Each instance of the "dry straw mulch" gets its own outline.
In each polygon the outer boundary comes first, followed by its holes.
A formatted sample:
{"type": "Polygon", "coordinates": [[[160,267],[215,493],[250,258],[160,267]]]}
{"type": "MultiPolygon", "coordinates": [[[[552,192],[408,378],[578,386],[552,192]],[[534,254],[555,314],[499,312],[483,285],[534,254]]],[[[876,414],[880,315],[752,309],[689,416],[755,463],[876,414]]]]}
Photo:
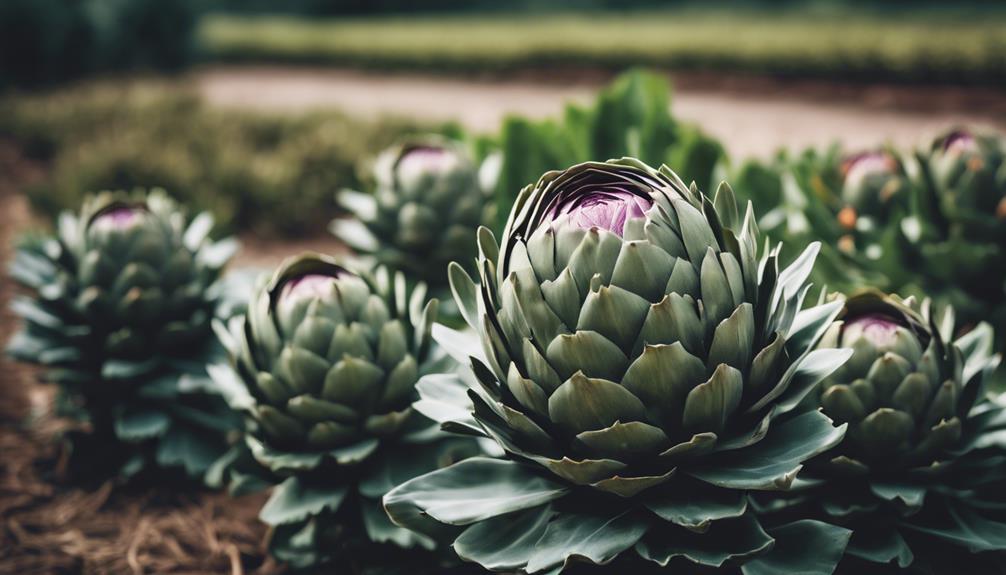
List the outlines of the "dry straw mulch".
{"type": "Polygon", "coordinates": [[[256,517],[262,502],[262,495],[233,499],[218,493],[169,493],[150,487],[117,486],[109,481],[94,489],[70,486],[51,480],[59,470],[58,446],[41,438],[42,431],[30,431],[6,425],[0,431],[0,459],[3,463],[3,474],[0,478],[0,573],[92,573],[96,574],[189,573],[268,573],[276,570],[265,560],[262,545],[265,530],[256,517]]]}

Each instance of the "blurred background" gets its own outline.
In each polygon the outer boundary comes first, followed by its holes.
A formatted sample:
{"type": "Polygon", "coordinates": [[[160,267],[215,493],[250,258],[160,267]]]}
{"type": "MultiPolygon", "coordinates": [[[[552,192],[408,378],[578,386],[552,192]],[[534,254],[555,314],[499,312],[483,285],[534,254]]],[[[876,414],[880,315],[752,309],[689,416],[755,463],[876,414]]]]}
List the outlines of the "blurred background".
{"type": "Polygon", "coordinates": [[[543,121],[564,116],[567,103],[585,104],[620,71],[646,66],[673,83],[669,103],[674,119],[693,124],[722,144],[725,164],[770,157],[780,148],[823,147],[837,140],[853,149],[891,143],[910,147],[953,124],[1000,128],[1006,121],[1006,10],[995,2],[871,1],[862,0],[697,2],[642,0],[463,1],[339,0],[0,0],[0,190],[24,198],[46,219],[94,189],[159,185],[197,206],[212,208],[227,227],[264,239],[320,236],[336,210],[334,191],[360,185],[360,163],[404,133],[429,130],[492,142],[521,119],[543,121]]]}

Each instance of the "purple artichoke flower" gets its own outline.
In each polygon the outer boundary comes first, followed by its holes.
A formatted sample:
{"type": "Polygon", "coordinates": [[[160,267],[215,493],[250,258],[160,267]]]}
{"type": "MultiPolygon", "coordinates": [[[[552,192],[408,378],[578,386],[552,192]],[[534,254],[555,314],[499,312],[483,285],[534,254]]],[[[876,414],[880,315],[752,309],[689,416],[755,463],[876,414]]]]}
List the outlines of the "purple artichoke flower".
{"type": "Polygon", "coordinates": [[[554,223],[564,223],[586,229],[596,228],[610,231],[621,237],[624,233],[626,222],[632,218],[641,218],[652,205],[651,199],[618,187],[606,187],[574,197],[567,197],[565,202],[558,202],[551,208],[550,217],[554,223]]]}
{"type": "Polygon", "coordinates": [[[842,333],[842,345],[850,346],[859,339],[865,339],[875,347],[879,349],[886,349],[893,345],[897,337],[898,330],[902,328],[901,324],[892,317],[879,313],[872,313],[857,317],[847,322],[844,326],[842,333]]]}
{"type": "Polygon", "coordinates": [[[943,152],[948,155],[958,156],[966,152],[977,150],[977,141],[972,133],[962,129],[953,131],[944,138],[942,145],[943,152]]]}
{"type": "Polygon", "coordinates": [[[399,178],[403,181],[410,182],[429,174],[441,174],[456,169],[460,163],[460,159],[454,151],[443,147],[427,145],[411,148],[398,159],[397,170],[399,178]]]}
{"type": "Polygon", "coordinates": [[[842,162],[841,169],[846,187],[859,187],[867,177],[876,174],[894,174],[897,170],[897,161],[889,153],[881,151],[870,151],[861,153],[846,157],[842,162]]]}
{"type": "Polygon", "coordinates": [[[281,293],[281,301],[288,302],[300,301],[306,299],[323,299],[332,297],[337,279],[342,273],[335,275],[330,275],[314,273],[310,273],[292,279],[286,282],[281,293]]]}
{"type": "Polygon", "coordinates": [[[104,230],[124,230],[132,228],[140,222],[145,216],[147,212],[144,208],[131,206],[118,206],[102,212],[93,218],[90,225],[93,229],[104,230]]]}

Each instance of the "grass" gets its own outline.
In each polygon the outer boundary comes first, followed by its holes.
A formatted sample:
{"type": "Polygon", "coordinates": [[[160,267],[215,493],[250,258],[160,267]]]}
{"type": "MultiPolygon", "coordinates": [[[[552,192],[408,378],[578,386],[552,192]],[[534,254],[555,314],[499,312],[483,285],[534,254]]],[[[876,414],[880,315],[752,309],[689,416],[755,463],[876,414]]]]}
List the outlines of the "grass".
{"type": "Polygon", "coordinates": [[[1006,11],[995,11],[969,16],[965,12],[879,13],[825,12],[815,13],[692,10],[644,13],[465,16],[398,19],[309,20],[284,17],[206,16],[198,35],[210,58],[228,61],[264,61],[337,64],[383,68],[419,68],[440,71],[484,71],[558,67],[617,69],[638,65],[677,69],[725,70],[784,75],[916,81],[999,83],[1006,81],[1006,11]]]}

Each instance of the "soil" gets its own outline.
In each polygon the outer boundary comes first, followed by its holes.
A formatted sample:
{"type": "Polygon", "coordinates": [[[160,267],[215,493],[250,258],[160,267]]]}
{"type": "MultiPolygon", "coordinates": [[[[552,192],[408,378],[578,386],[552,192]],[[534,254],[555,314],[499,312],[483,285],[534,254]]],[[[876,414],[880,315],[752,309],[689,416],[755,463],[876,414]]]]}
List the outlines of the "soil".
{"type": "MultiPolygon", "coordinates": [[[[683,120],[700,124],[704,130],[723,141],[734,158],[769,157],[782,147],[827,146],[837,139],[852,149],[874,147],[886,141],[904,148],[918,145],[951,126],[964,124],[979,128],[1006,128],[1006,90],[989,87],[877,85],[777,79],[749,76],[702,74],[672,75],[676,89],[672,97],[673,114],[683,120]]],[[[355,70],[292,67],[234,66],[204,68],[189,77],[202,95],[214,105],[292,112],[331,107],[364,117],[409,116],[438,121],[456,121],[476,132],[494,132],[508,113],[537,118],[558,117],[565,102],[589,102],[598,88],[611,79],[608,74],[535,74],[493,78],[433,76],[404,73],[377,75],[355,70]]]]}

